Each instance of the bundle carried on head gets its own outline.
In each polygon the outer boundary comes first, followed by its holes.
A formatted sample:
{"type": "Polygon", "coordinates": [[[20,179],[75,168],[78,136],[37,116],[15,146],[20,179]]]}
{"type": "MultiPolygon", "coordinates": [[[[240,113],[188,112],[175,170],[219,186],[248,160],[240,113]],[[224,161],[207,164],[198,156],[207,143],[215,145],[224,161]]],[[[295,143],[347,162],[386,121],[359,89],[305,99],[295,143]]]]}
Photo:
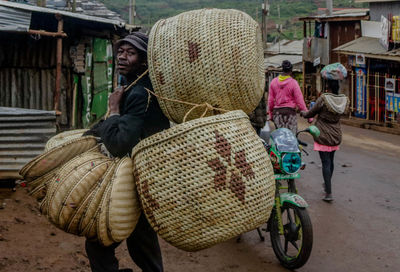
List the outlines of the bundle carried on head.
{"type": "Polygon", "coordinates": [[[334,63],[326,66],[321,70],[321,74],[322,78],[329,80],[342,80],[347,77],[347,71],[345,67],[340,63],[334,63]]]}
{"type": "MultiPolygon", "coordinates": [[[[237,10],[203,9],[186,12],[167,19],[158,21],[153,27],[150,33],[148,48],[148,61],[150,76],[156,94],[167,99],[159,99],[159,103],[165,115],[172,121],[176,123],[181,123],[185,115],[193,106],[175,101],[182,101],[197,104],[207,103],[213,107],[228,110],[236,110],[240,109],[247,113],[251,112],[255,109],[262,97],[264,91],[265,81],[264,61],[261,34],[258,24],[247,14],[237,10]]],[[[204,108],[199,107],[192,111],[187,120],[198,118],[204,113],[204,108]]],[[[208,111],[206,116],[221,112],[208,111]]]]}

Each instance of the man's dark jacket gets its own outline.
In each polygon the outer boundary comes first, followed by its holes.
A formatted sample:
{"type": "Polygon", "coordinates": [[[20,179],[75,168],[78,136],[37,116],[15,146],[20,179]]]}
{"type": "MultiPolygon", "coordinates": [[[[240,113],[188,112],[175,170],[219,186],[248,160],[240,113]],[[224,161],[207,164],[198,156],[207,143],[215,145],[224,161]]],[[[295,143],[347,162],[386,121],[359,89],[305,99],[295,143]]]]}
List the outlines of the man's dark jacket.
{"type": "Polygon", "coordinates": [[[156,98],[148,93],[145,88],[152,90],[151,81],[147,75],[141,79],[130,89],[123,94],[120,104],[120,115],[114,115],[108,118],[93,129],[95,135],[99,136],[106,147],[111,154],[116,157],[122,157],[127,154],[131,153],[132,149],[140,140],[152,135],[165,129],[169,128],[169,121],[162,112],[156,98]]]}

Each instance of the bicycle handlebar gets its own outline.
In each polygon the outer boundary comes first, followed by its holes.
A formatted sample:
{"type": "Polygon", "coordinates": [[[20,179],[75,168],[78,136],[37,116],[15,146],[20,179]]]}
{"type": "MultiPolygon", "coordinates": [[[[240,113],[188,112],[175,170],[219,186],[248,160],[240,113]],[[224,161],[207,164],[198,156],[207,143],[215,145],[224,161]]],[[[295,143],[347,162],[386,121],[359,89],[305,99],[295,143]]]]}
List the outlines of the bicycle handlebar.
{"type": "Polygon", "coordinates": [[[308,145],[308,144],[298,139],[298,143],[303,146],[307,147],[308,145]]]}

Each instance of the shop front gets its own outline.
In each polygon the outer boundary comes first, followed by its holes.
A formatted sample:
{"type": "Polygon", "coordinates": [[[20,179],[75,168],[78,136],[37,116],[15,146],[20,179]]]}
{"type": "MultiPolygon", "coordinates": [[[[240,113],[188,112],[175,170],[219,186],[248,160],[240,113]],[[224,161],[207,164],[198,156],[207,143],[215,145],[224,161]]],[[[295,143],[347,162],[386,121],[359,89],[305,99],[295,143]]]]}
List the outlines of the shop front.
{"type": "Polygon", "coordinates": [[[337,53],[348,56],[348,63],[350,86],[349,97],[351,102],[352,116],[363,119],[373,123],[388,125],[396,125],[400,124],[400,113],[398,104],[400,95],[399,89],[400,79],[400,53],[399,49],[387,51],[381,46],[378,39],[367,37],[362,37],[352,42],[334,49],[337,53]]]}

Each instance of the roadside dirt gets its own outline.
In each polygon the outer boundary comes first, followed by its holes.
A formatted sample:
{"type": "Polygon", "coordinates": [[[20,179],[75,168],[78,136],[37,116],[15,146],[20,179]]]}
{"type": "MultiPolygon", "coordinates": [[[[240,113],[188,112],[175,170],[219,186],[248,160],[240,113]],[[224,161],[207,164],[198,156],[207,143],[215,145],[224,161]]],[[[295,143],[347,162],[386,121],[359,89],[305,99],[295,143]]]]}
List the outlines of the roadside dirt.
{"type": "MultiPolygon", "coordinates": [[[[318,154],[312,151],[312,145],[308,147],[310,155],[304,158],[307,163],[307,167],[298,183],[299,191],[309,205],[308,211],[312,220],[314,236],[313,250],[307,264],[296,271],[303,272],[325,272],[348,271],[356,272],[397,271],[400,266],[400,218],[400,188],[398,167],[400,163],[400,136],[386,134],[347,126],[343,126],[344,140],[340,149],[335,156],[335,173],[333,178],[334,202],[329,204],[322,201],[322,178],[320,160],[318,154]]],[[[0,272],[69,272],[90,271],[89,265],[84,248],[84,238],[65,233],[52,225],[40,214],[36,200],[28,195],[26,188],[18,187],[15,193],[10,189],[0,189],[0,272]]],[[[264,233],[266,239],[262,243],[255,230],[244,234],[240,243],[233,239],[201,251],[190,253],[177,249],[160,239],[163,256],[165,272],[279,272],[288,271],[279,264],[272,250],[269,235],[264,233]]],[[[132,268],[135,272],[140,271],[131,260],[124,243],[116,249],[121,268],[132,268]]],[[[304,140],[312,144],[311,136],[305,135],[304,140]]]]}
{"type": "MultiPolygon", "coordinates": [[[[52,225],[45,217],[40,214],[36,200],[28,194],[28,189],[18,186],[15,192],[10,189],[0,189],[0,272],[27,272],[46,271],[69,272],[90,271],[89,263],[84,248],[84,238],[66,233],[52,225]]],[[[160,239],[160,243],[162,250],[165,271],[205,271],[209,272],[226,271],[244,272],[253,271],[286,271],[279,264],[274,255],[268,237],[265,242],[261,242],[255,231],[243,234],[241,243],[237,243],[235,239],[196,253],[185,252],[175,248],[160,239]]],[[[131,268],[135,271],[140,271],[135,265],[130,258],[124,243],[116,249],[116,255],[120,263],[120,268],[131,268]]]]}

